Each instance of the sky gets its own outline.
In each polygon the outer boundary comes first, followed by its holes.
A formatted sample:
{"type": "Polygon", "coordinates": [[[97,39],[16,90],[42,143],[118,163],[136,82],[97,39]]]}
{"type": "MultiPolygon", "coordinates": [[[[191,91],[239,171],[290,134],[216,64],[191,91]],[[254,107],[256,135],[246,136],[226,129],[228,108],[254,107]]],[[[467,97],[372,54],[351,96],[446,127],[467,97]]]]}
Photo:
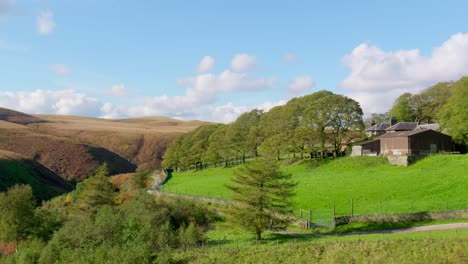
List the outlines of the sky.
{"type": "Polygon", "coordinates": [[[456,80],[468,73],[468,1],[293,1],[203,1],[57,0],[0,0],[0,106],[32,114],[76,115],[106,118],[126,118],[146,116],[164,116],[188,120],[195,119],[228,123],[244,112],[258,108],[266,111],[292,98],[323,90],[345,95],[358,101],[366,114],[388,112],[397,96],[405,92],[416,93],[438,82],[456,80]]]}

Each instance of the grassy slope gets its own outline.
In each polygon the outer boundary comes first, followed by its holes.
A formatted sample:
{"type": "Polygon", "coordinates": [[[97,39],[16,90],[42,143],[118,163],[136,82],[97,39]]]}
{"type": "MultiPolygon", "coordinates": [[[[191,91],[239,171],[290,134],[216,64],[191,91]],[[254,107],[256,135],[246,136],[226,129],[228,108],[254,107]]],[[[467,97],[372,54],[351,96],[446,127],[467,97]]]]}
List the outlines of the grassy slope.
{"type": "MultiPolygon", "coordinates": [[[[326,164],[314,169],[307,164],[296,164],[282,167],[284,171],[293,174],[295,180],[299,183],[295,200],[297,209],[331,210],[335,202],[337,214],[349,214],[351,210],[351,198],[353,199],[354,213],[406,212],[413,211],[463,209],[468,208],[468,155],[452,156],[435,156],[429,157],[409,167],[398,167],[387,164],[383,158],[368,157],[348,158],[343,158],[331,161],[326,164]]],[[[230,197],[229,192],[223,187],[234,173],[234,168],[213,168],[202,171],[177,173],[165,184],[165,191],[178,192],[203,196],[230,197]]]]}
{"type": "Polygon", "coordinates": [[[26,158],[10,152],[0,151],[0,192],[7,190],[8,188],[17,184],[26,184],[31,186],[36,197],[40,201],[49,199],[68,191],[72,190],[73,186],[54,173],[35,161],[26,159],[26,158]]]}

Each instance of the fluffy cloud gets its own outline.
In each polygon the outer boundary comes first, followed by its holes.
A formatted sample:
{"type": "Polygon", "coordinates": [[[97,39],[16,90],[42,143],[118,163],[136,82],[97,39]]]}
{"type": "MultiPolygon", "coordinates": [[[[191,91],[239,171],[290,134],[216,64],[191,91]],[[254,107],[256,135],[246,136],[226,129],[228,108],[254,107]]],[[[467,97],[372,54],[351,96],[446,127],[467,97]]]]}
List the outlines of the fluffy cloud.
{"type": "Polygon", "coordinates": [[[36,24],[38,33],[43,34],[43,35],[50,34],[53,30],[55,26],[54,18],[53,17],[53,13],[49,10],[42,12],[37,18],[36,24]]]}
{"type": "Polygon", "coordinates": [[[315,86],[315,81],[309,76],[305,75],[303,76],[299,76],[294,79],[290,81],[287,87],[290,94],[297,95],[302,93],[315,86]]]}
{"type": "Polygon", "coordinates": [[[231,63],[231,69],[238,72],[246,72],[251,70],[255,68],[256,66],[256,57],[248,54],[237,54],[233,59],[231,63]]]}
{"type": "Polygon", "coordinates": [[[239,73],[226,70],[218,75],[212,74],[204,74],[193,77],[182,79],[178,81],[178,85],[187,85],[186,94],[183,96],[177,96],[173,98],[177,103],[191,107],[195,105],[213,103],[217,98],[218,93],[223,92],[250,92],[263,90],[272,86],[274,82],[274,79],[268,78],[263,78],[257,79],[245,73],[239,73]]]}
{"type": "Polygon", "coordinates": [[[58,90],[60,91],[40,90],[41,89],[30,92],[0,92],[0,106],[32,114],[47,114],[70,115],[95,116],[99,115],[101,104],[97,98],[94,98],[81,93],[78,93],[72,90],[58,90]]]}
{"type": "Polygon", "coordinates": [[[285,54],[283,57],[283,61],[288,62],[292,62],[297,60],[297,56],[295,54],[287,53],[289,54],[285,54]]]}
{"type": "Polygon", "coordinates": [[[206,57],[203,57],[199,64],[198,64],[196,69],[197,71],[197,73],[205,73],[211,71],[214,66],[215,61],[213,57],[209,56],[204,56],[206,57]]]}
{"type": "Polygon", "coordinates": [[[130,95],[130,93],[126,86],[123,84],[116,84],[111,87],[111,94],[112,96],[121,97],[125,97],[130,95]]]}
{"type": "Polygon", "coordinates": [[[362,44],[353,49],[351,53],[343,57],[343,64],[351,70],[350,75],[340,83],[340,88],[349,92],[349,96],[360,101],[365,113],[382,112],[389,109],[398,95],[404,92],[414,93],[438,82],[454,80],[468,74],[468,33],[459,33],[452,36],[440,46],[433,49],[431,54],[427,56],[422,55],[418,49],[393,51],[386,52],[377,47],[362,44]]]}
{"type": "Polygon", "coordinates": [[[57,74],[64,75],[69,74],[73,71],[72,70],[69,66],[62,64],[56,64],[51,66],[51,70],[57,74]]]}

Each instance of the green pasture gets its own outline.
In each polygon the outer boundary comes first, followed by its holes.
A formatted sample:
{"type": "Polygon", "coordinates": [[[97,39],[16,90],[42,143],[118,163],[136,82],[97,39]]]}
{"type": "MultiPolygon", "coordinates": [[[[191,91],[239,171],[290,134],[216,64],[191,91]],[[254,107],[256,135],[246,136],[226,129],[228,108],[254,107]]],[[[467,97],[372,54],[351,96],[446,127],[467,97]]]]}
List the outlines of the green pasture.
{"type": "MultiPolygon", "coordinates": [[[[412,212],[435,210],[451,210],[468,209],[468,155],[435,155],[426,158],[408,167],[390,166],[383,157],[349,157],[333,159],[322,162],[307,161],[294,163],[290,165],[282,165],[282,171],[293,174],[293,179],[298,182],[297,193],[295,200],[295,214],[299,214],[299,208],[306,210],[325,210],[331,213],[335,206],[336,215],[362,214],[369,213],[412,212]]],[[[163,191],[226,199],[231,195],[224,185],[229,182],[236,168],[211,168],[203,170],[174,173],[163,187],[163,191]]]]}

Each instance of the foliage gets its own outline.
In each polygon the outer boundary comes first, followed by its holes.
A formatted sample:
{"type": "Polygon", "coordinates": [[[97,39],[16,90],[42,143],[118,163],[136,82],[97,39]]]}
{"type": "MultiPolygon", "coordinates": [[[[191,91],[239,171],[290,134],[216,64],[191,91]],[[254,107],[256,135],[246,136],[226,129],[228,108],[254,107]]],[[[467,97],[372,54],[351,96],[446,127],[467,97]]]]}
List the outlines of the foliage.
{"type": "Polygon", "coordinates": [[[143,171],[138,172],[134,174],[133,174],[131,178],[132,186],[133,189],[139,189],[146,188],[147,186],[146,182],[150,173],[149,171],[145,170],[143,171]]]}
{"type": "Polygon", "coordinates": [[[310,95],[290,100],[286,105],[274,107],[266,113],[257,109],[242,114],[233,123],[225,125],[206,125],[181,136],[173,141],[168,148],[163,161],[163,166],[179,169],[205,169],[209,163],[215,167],[224,163],[225,168],[234,163],[245,163],[248,157],[256,157],[260,154],[264,157],[275,157],[279,160],[285,154],[299,155],[303,159],[306,153],[311,157],[313,152],[320,150],[322,157],[327,148],[336,155],[341,155],[341,148],[343,144],[347,144],[350,140],[362,137],[362,133],[358,132],[363,129],[362,117],[363,113],[358,103],[350,98],[327,91],[320,91],[310,95]]]}
{"type": "Polygon", "coordinates": [[[236,170],[235,175],[232,179],[232,183],[226,186],[229,189],[234,193],[230,204],[225,211],[227,215],[227,220],[234,225],[242,227],[255,233],[258,240],[260,240],[262,232],[268,229],[285,229],[291,221],[292,203],[291,199],[294,195],[294,189],[297,184],[291,181],[291,175],[282,173],[279,170],[278,164],[270,160],[264,159],[259,159],[236,170]]]}
{"type": "Polygon", "coordinates": [[[448,99],[452,92],[454,83],[450,82],[441,82],[425,90],[418,94],[405,93],[397,98],[390,112],[392,116],[397,118],[397,120],[403,122],[403,121],[412,122],[417,121],[431,123],[438,121],[439,114],[444,105],[446,105],[448,99]]]}
{"type": "Polygon", "coordinates": [[[453,90],[452,95],[448,98],[447,103],[443,108],[439,116],[442,129],[446,129],[452,137],[454,141],[468,145],[468,77],[464,77],[458,81],[453,84],[453,90]]]}
{"type": "Polygon", "coordinates": [[[95,175],[78,184],[77,189],[75,193],[75,197],[74,201],[71,205],[71,209],[75,214],[80,215],[84,214],[87,215],[93,215],[96,213],[100,206],[109,205],[113,205],[115,195],[114,191],[114,187],[108,179],[108,173],[107,166],[108,165],[104,164],[97,169],[95,175]]]}
{"type": "Polygon", "coordinates": [[[17,245],[19,241],[27,237],[32,231],[31,230],[35,223],[34,211],[35,207],[35,200],[30,186],[22,185],[18,185],[11,188],[6,193],[0,193],[0,241],[15,241],[17,245]]]}

